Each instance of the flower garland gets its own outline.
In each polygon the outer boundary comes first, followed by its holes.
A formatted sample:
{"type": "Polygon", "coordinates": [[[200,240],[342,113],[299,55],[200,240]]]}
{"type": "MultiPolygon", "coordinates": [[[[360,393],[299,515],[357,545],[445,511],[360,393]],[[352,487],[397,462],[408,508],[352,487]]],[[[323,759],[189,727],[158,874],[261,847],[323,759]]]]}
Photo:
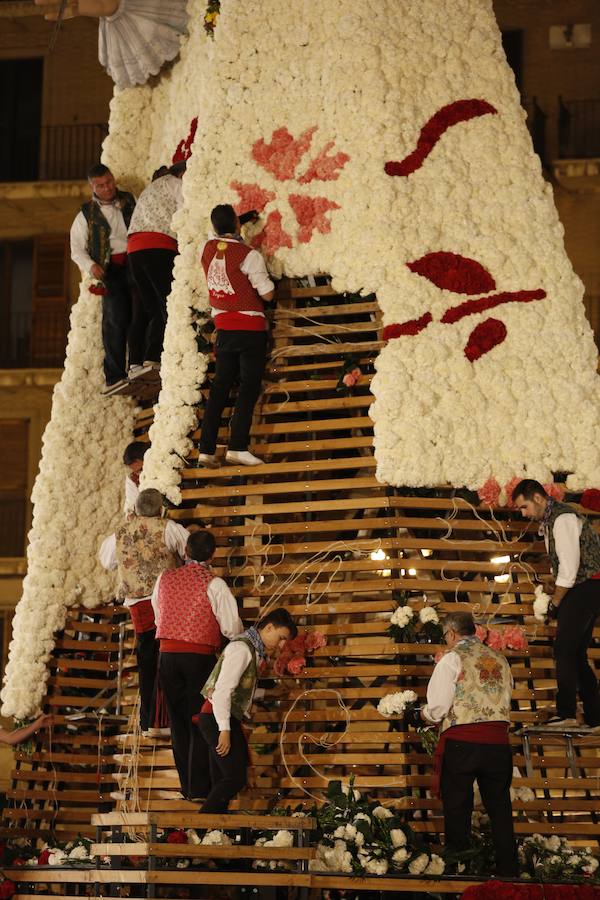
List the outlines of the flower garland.
{"type": "Polygon", "coordinates": [[[115,528],[121,516],[123,483],[122,452],[131,437],[134,405],[129,399],[103,398],[101,322],[101,303],[88,289],[88,281],[83,281],[78,302],[72,308],[64,371],[54,391],[51,419],[44,433],[40,466],[32,494],[33,518],[27,553],[28,569],[13,622],[13,632],[1,696],[3,715],[25,718],[37,712],[44,695],[48,676],[47,664],[54,647],[54,634],[63,627],[69,608],[78,605],[92,608],[114,597],[114,576],[104,571],[96,558],[101,538],[115,528]]]}

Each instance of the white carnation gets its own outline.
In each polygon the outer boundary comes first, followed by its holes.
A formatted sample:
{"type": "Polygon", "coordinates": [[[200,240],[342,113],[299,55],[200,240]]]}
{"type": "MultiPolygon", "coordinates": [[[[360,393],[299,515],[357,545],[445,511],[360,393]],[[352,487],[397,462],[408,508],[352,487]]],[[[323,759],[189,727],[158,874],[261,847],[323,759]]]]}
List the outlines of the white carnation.
{"type": "Polygon", "coordinates": [[[372,813],[375,818],[382,819],[387,819],[393,817],[393,812],[383,806],[379,805],[373,809],[372,813]]]}
{"type": "Polygon", "coordinates": [[[388,863],[386,859],[379,859],[369,858],[365,864],[365,869],[368,874],[383,875],[387,873],[388,869],[388,863]]]}
{"type": "Polygon", "coordinates": [[[399,867],[403,865],[407,861],[408,857],[408,852],[405,847],[400,847],[393,853],[392,860],[395,865],[399,867]]]}
{"type": "Polygon", "coordinates": [[[220,830],[212,830],[207,832],[202,839],[201,844],[205,846],[216,845],[214,846],[223,845],[232,845],[232,839],[222,831],[220,830]]]}
{"type": "Polygon", "coordinates": [[[78,845],[72,849],[69,853],[69,859],[76,860],[89,859],[90,857],[88,849],[85,845],[78,845]]]}
{"type": "Polygon", "coordinates": [[[439,623],[439,619],[438,615],[436,611],[433,607],[429,606],[425,606],[420,610],[419,617],[422,624],[426,624],[430,623],[437,624],[439,623]]]}
{"type": "Polygon", "coordinates": [[[549,605],[552,599],[544,592],[543,585],[539,584],[535,588],[535,599],[533,605],[533,614],[537,621],[544,621],[547,615],[549,605]]]}
{"type": "Polygon", "coordinates": [[[409,870],[411,874],[416,875],[423,874],[429,863],[429,858],[427,854],[421,854],[414,858],[409,864],[409,870]]]}
{"type": "Polygon", "coordinates": [[[390,832],[390,837],[392,842],[392,846],[396,848],[404,847],[406,845],[407,841],[405,833],[400,829],[392,829],[390,832]]]}
{"type": "Polygon", "coordinates": [[[438,876],[444,873],[445,865],[444,860],[439,856],[432,853],[431,858],[427,866],[424,871],[424,874],[438,876]]]}

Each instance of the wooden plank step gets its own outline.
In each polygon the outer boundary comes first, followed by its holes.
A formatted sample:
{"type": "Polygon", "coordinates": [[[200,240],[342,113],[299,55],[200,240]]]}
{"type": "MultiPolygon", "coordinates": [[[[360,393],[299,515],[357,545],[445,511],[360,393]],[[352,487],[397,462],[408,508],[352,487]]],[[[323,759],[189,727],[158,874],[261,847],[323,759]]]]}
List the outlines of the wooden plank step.
{"type": "MultiPolygon", "coordinates": [[[[225,830],[243,827],[259,830],[274,830],[285,829],[295,831],[311,830],[316,828],[316,820],[312,817],[254,815],[230,813],[224,814],[207,814],[194,813],[185,816],[186,827],[195,828],[215,828],[225,830]]],[[[168,813],[126,813],[113,812],[94,814],[91,819],[92,826],[110,827],[114,825],[133,826],[137,827],[155,825],[162,828],[180,828],[182,824],[181,816],[168,813]]]]}
{"type": "MultiPolygon", "coordinates": [[[[372,436],[350,436],[343,438],[333,438],[329,439],[290,441],[283,440],[279,441],[256,443],[256,448],[260,447],[260,452],[272,456],[283,455],[291,453],[300,453],[307,454],[313,459],[317,453],[327,453],[321,460],[326,461],[330,460],[329,452],[333,450],[346,450],[351,448],[372,449],[372,436]]],[[[195,447],[189,454],[188,459],[191,463],[197,459],[198,451],[195,447]]]]}
{"type": "Polygon", "coordinates": [[[235,848],[228,846],[179,845],[164,843],[135,842],[122,844],[102,843],[92,844],[91,853],[98,856],[151,856],[169,858],[212,858],[231,859],[233,854],[236,858],[245,859],[280,859],[284,860],[305,859],[312,859],[316,854],[316,848],[304,847],[264,847],[248,846],[236,843],[235,848]]]}
{"type": "MultiPolygon", "coordinates": [[[[267,475],[316,472],[320,473],[348,469],[374,469],[376,465],[374,458],[370,456],[323,460],[319,459],[313,460],[299,460],[265,464],[260,467],[259,477],[267,475]]],[[[213,481],[219,478],[220,470],[201,468],[187,468],[182,471],[182,485],[188,480],[207,478],[213,481]]],[[[249,478],[254,477],[254,470],[258,467],[247,467],[245,475],[249,478]]],[[[228,466],[224,471],[223,477],[229,477],[228,466]]]]}
{"type": "Polygon", "coordinates": [[[380,490],[381,486],[373,476],[367,475],[350,478],[330,479],[318,479],[297,481],[289,480],[282,482],[234,485],[230,484],[222,485],[211,483],[203,487],[193,488],[186,488],[181,491],[184,501],[210,499],[218,497],[226,498],[248,496],[277,494],[284,495],[295,493],[314,493],[326,491],[335,494],[342,491],[373,488],[380,490]]]}
{"type": "Polygon", "coordinates": [[[376,301],[365,301],[351,304],[338,305],[298,306],[290,307],[292,308],[280,307],[276,308],[274,312],[274,317],[276,321],[282,320],[295,319],[299,317],[308,317],[317,319],[323,316],[351,316],[369,314],[376,314],[379,318],[381,315],[381,309],[376,301]]]}
{"type": "MultiPolygon", "coordinates": [[[[334,355],[339,358],[342,355],[350,353],[364,353],[367,351],[378,351],[384,347],[387,342],[380,340],[366,340],[358,342],[351,342],[315,343],[303,345],[294,345],[286,346],[280,355],[286,358],[299,357],[304,356],[308,359],[317,356],[327,356],[334,355]]],[[[371,331],[374,329],[365,328],[364,332],[371,331]]]]}

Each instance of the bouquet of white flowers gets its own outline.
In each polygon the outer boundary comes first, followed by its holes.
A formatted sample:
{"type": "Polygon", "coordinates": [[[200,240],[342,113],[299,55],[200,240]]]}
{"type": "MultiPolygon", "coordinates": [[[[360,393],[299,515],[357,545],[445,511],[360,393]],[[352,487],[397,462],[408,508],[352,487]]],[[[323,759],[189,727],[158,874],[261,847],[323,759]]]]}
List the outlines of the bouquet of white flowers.
{"type": "Polygon", "coordinates": [[[551,602],[551,598],[546,592],[545,594],[543,585],[539,584],[535,587],[535,599],[533,605],[533,613],[536,620],[543,622],[546,620],[548,613],[549,606],[551,602]]]}
{"type": "Polygon", "coordinates": [[[427,596],[423,593],[423,600],[425,604],[417,614],[408,603],[408,593],[402,592],[400,604],[393,612],[390,617],[389,635],[397,643],[431,642],[438,643],[442,641],[442,630],[436,610],[431,606],[427,605],[427,596]]]}
{"type": "Polygon", "coordinates": [[[379,713],[385,717],[402,717],[409,706],[416,703],[417,699],[416,692],[409,690],[387,694],[380,700],[377,708],[379,713]]]}

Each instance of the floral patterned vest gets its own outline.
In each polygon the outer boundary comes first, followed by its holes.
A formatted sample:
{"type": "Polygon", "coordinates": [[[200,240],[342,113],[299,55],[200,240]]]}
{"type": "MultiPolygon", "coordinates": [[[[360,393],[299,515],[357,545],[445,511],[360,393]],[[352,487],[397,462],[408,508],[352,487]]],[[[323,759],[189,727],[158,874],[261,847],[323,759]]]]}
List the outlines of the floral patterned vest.
{"type": "Polygon", "coordinates": [[[458,677],[453,704],[442,723],[441,732],[452,726],[493,721],[510,721],[512,682],[509,664],[503,655],[483,644],[478,639],[461,639],[452,650],[459,655],[461,663],[461,672],[458,677]]]}
{"type": "MultiPolygon", "coordinates": [[[[110,241],[110,226],[102,212],[100,204],[91,200],[82,204],[81,210],[88,224],[87,250],[90,257],[98,264],[105,268],[109,263],[111,254],[110,241]]],[[[129,192],[117,190],[117,197],[126,227],[128,227],[135,207],[135,199],[129,192]]]]}
{"type": "Polygon", "coordinates": [[[557,501],[553,501],[551,510],[547,522],[548,553],[550,557],[552,570],[555,578],[559,569],[559,560],[556,550],[553,529],[555,521],[560,515],[568,513],[577,515],[582,523],[582,529],[580,537],[580,562],[575,584],[579,584],[600,572],[600,538],[594,530],[586,517],[578,515],[576,511],[571,505],[557,501]]]}
{"type": "Polygon", "coordinates": [[[118,596],[134,599],[150,597],[157,578],[165,569],[174,569],[180,565],[180,560],[177,554],[165,545],[165,520],[159,517],[140,517],[136,516],[126,522],[116,530],[116,550],[120,583],[118,596]]]}
{"type": "Polygon", "coordinates": [[[208,565],[196,562],[189,562],[177,570],[166,572],[161,576],[158,593],[157,638],[182,641],[210,646],[216,654],[220,650],[222,636],[218,621],[215,616],[207,593],[209,584],[216,577],[208,565]]]}
{"type": "MultiPolygon", "coordinates": [[[[258,676],[258,671],[255,648],[250,641],[243,637],[236,637],[234,641],[241,640],[248,646],[251,652],[251,659],[247,666],[231,696],[231,714],[241,722],[248,715],[252,702],[258,676]]],[[[201,692],[205,698],[210,699],[219,676],[224,657],[222,653],[208,678],[201,692]]]]}

